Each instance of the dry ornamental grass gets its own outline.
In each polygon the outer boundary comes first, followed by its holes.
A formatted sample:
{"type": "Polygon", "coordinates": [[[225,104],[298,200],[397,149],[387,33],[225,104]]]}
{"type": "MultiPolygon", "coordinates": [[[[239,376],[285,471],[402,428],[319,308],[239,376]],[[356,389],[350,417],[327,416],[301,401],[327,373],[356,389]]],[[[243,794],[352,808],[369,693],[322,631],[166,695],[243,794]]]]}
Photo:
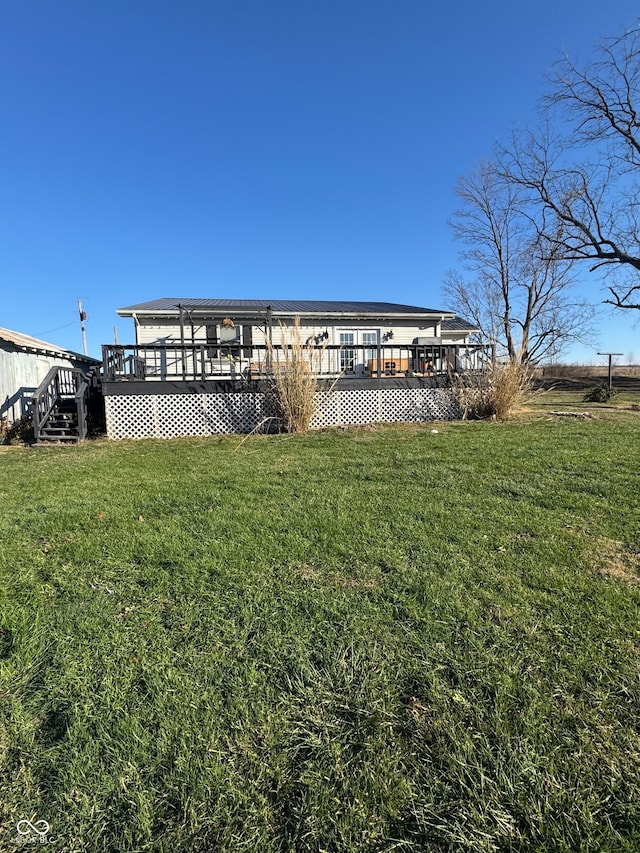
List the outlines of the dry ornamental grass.
{"type": "MultiPolygon", "coordinates": [[[[291,331],[291,342],[279,349],[268,341],[268,354],[272,367],[272,371],[270,395],[275,412],[275,417],[283,429],[290,433],[304,433],[308,431],[317,409],[318,375],[326,349],[326,342],[319,347],[310,342],[303,343],[301,334],[299,318],[296,318],[291,331]]],[[[284,340],[285,327],[281,326],[281,334],[284,340]]]]}
{"type": "Polygon", "coordinates": [[[483,371],[453,378],[452,386],[464,419],[474,420],[494,417],[499,420],[506,420],[530,402],[534,394],[532,383],[532,367],[517,361],[501,363],[496,361],[483,371]]]}

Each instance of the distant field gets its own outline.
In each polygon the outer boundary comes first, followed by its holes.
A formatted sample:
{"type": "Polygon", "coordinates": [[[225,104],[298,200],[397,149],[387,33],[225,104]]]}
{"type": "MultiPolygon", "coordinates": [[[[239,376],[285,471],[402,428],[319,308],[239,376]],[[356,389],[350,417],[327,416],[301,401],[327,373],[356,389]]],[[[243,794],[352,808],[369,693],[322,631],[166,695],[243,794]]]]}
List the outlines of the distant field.
{"type": "MultiPolygon", "coordinates": [[[[608,376],[608,367],[605,365],[573,365],[565,364],[547,366],[539,369],[538,373],[545,378],[552,377],[562,377],[582,379],[595,379],[605,380],[608,376]]],[[[613,364],[613,377],[632,378],[640,379],[640,365],[634,364],[613,364]]]]}
{"type": "Polygon", "coordinates": [[[640,414],[625,404],[580,406],[578,391],[537,398],[533,411],[511,422],[433,424],[328,431],[303,437],[268,436],[88,444],[75,448],[3,448],[0,460],[0,851],[16,849],[17,821],[48,821],[56,850],[188,853],[220,851],[436,851],[637,851],[640,847],[640,414]],[[548,413],[559,404],[592,410],[592,420],[561,418],[548,413]]]}
{"type": "Polygon", "coordinates": [[[633,366],[626,368],[615,368],[612,379],[612,387],[614,394],[612,400],[605,404],[584,404],[583,399],[584,395],[596,387],[604,385],[608,387],[608,368],[599,367],[595,368],[566,366],[552,369],[547,368],[543,371],[537,371],[535,381],[536,388],[544,393],[533,404],[543,408],[552,408],[565,401],[568,406],[578,406],[584,409],[594,407],[594,411],[614,408],[625,409],[632,405],[640,405],[640,369],[633,366]]]}

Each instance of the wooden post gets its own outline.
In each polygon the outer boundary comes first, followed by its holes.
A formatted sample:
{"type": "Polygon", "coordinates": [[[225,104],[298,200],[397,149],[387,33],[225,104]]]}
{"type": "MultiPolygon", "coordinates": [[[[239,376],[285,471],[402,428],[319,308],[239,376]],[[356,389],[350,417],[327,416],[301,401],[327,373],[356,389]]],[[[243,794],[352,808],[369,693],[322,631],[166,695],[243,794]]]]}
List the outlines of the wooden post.
{"type": "Polygon", "coordinates": [[[86,357],[87,353],[87,346],[85,326],[85,321],[87,316],[83,309],[82,303],[80,299],[78,299],[78,308],[80,319],[81,329],[83,348],[83,353],[86,357]]]}
{"type": "Polygon", "coordinates": [[[184,309],[181,303],[178,306],[179,310],[180,330],[181,354],[182,378],[184,381],[186,377],[185,372],[185,352],[184,348],[185,346],[184,323],[184,309]]]}
{"type": "Polygon", "coordinates": [[[622,353],[604,352],[598,352],[598,355],[608,355],[608,393],[609,399],[611,399],[612,393],[612,366],[613,368],[612,360],[613,356],[619,356],[623,355],[622,353]]]}
{"type": "Polygon", "coordinates": [[[266,309],[266,323],[265,321],[267,349],[265,355],[265,366],[268,372],[272,366],[272,357],[271,359],[273,341],[272,330],[272,308],[270,304],[266,309]]]}

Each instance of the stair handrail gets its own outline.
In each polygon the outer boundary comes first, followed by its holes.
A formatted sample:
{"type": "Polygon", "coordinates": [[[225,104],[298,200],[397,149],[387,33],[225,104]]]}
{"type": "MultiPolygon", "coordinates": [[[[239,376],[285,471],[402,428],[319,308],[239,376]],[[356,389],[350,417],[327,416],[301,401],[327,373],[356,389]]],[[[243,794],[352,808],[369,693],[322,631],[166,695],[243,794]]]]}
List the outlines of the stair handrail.
{"type": "Polygon", "coordinates": [[[58,366],[51,368],[35,391],[32,398],[33,402],[33,419],[34,433],[37,440],[40,428],[52,410],[56,403],[58,398],[57,390],[54,389],[56,379],[58,371],[58,366]]]}
{"type": "Polygon", "coordinates": [[[58,401],[62,398],[63,394],[77,396],[81,378],[85,378],[82,370],[78,368],[73,368],[57,365],[50,369],[36,390],[33,395],[33,422],[35,439],[38,440],[41,428],[46,421],[58,401]]]}

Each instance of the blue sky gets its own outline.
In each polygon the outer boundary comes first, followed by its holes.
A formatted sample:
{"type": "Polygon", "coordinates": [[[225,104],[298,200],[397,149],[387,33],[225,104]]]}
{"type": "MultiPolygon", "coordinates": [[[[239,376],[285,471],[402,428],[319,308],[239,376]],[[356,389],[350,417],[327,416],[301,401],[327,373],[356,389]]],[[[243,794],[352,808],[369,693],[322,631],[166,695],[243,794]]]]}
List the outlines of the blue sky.
{"type": "MultiPolygon", "coordinates": [[[[457,265],[458,249],[446,223],[456,206],[455,183],[517,125],[532,121],[548,68],[561,50],[586,59],[596,41],[638,21],[638,3],[617,0],[604,11],[601,2],[560,0],[429,3],[425,0],[102,0],[27,0],[3,4],[0,21],[0,277],[2,292],[0,324],[80,351],[77,298],[84,302],[90,354],[99,355],[101,343],[111,341],[117,323],[120,343],[133,341],[132,322],[117,319],[116,308],[158,297],[376,299],[447,308],[440,291],[446,270],[457,265]]],[[[638,317],[601,307],[598,312],[599,340],[568,353],[568,359],[599,362],[596,349],[613,349],[640,358],[638,317]]],[[[605,298],[601,285],[584,271],[584,291],[596,302],[605,298]]]]}

